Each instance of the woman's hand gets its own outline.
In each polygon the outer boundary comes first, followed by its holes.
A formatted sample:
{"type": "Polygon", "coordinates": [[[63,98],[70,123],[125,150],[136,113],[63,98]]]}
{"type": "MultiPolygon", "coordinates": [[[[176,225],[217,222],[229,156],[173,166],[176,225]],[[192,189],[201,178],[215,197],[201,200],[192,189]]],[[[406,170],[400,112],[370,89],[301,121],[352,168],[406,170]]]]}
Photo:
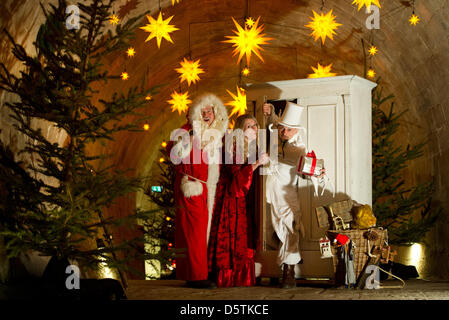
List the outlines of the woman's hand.
{"type": "Polygon", "coordinates": [[[253,167],[253,172],[256,168],[257,169],[258,166],[263,165],[269,162],[269,157],[267,153],[262,153],[264,154],[261,154],[258,160],[252,165],[253,167]]]}
{"type": "Polygon", "coordinates": [[[263,114],[266,116],[270,116],[271,114],[271,113],[273,106],[272,104],[264,103],[263,107],[262,108],[263,114]]]}

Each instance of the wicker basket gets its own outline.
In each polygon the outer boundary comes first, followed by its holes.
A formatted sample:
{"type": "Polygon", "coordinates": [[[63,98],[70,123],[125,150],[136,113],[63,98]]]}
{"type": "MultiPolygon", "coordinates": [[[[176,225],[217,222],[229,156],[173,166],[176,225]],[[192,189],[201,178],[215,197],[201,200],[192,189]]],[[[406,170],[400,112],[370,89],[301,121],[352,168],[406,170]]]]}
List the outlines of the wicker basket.
{"type": "MultiPolygon", "coordinates": [[[[358,282],[370,258],[368,253],[372,248],[374,246],[384,247],[388,235],[386,229],[378,228],[371,228],[368,229],[334,230],[329,230],[327,231],[329,239],[333,241],[337,234],[343,234],[351,238],[351,239],[355,245],[354,252],[354,266],[357,282],[358,282]],[[376,240],[369,240],[363,235],[368,231],[378,236],[376,240]],[[368,240],[369,242],[370,249],[368,249],[368,240]]],[[[335,280],[338,285],[344,283],[346,270],[345,269],[345,264],[341,256],[341,247],[332,246],[333,259],[333,263],[335,274],[335,280]]]]}

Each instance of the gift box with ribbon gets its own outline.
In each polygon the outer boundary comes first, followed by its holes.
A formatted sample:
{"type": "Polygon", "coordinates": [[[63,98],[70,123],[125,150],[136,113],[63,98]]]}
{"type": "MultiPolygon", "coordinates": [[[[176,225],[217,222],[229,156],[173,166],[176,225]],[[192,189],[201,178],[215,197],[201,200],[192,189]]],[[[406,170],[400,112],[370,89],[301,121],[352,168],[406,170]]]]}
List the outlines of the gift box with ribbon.
{"type": "Polygon", "coordinates": [[[297,171],[300,174],[308,175],[309,176],[320,176],[321,174],[321,170],[324,169],[324,160],[322,159],[317,159],[314,151],[310,151],[306,156],[302,156],[300,159],[297,171]]]}

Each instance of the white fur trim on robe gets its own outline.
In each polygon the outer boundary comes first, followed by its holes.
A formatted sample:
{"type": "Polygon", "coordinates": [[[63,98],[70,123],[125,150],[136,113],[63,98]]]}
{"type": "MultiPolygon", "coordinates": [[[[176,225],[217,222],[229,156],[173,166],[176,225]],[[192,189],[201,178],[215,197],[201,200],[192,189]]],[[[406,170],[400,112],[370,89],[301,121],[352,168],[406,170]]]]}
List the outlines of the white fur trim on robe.
{"type": "Polygon", "coordinates": [[[202,194],[203,190],[202,182],[193,180],[189,180],[188,176],[184,175],[182,179],[181,178],[181,183],[180,188],[183,194],[186,198],[188,198],[202,194]]]}

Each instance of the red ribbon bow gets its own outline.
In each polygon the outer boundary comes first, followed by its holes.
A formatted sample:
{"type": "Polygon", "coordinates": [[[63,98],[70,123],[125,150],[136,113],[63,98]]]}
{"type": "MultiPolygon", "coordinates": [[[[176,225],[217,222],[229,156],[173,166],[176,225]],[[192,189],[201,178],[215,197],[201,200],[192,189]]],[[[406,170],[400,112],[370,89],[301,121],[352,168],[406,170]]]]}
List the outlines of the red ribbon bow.
{"type": "Polygon", "coordinates": [[[307,153],[306,157],[313,158],[312,163],[311,169],[311,173],[305,173],[301,171],[303,159],[305,157],[301,157],[298,169],[298,172],[301,173],[311,176],[313,176],[313,172],[315,171],[316,163],[317,161],[316,156],[313,150],[312,151],[307,153]]]}

